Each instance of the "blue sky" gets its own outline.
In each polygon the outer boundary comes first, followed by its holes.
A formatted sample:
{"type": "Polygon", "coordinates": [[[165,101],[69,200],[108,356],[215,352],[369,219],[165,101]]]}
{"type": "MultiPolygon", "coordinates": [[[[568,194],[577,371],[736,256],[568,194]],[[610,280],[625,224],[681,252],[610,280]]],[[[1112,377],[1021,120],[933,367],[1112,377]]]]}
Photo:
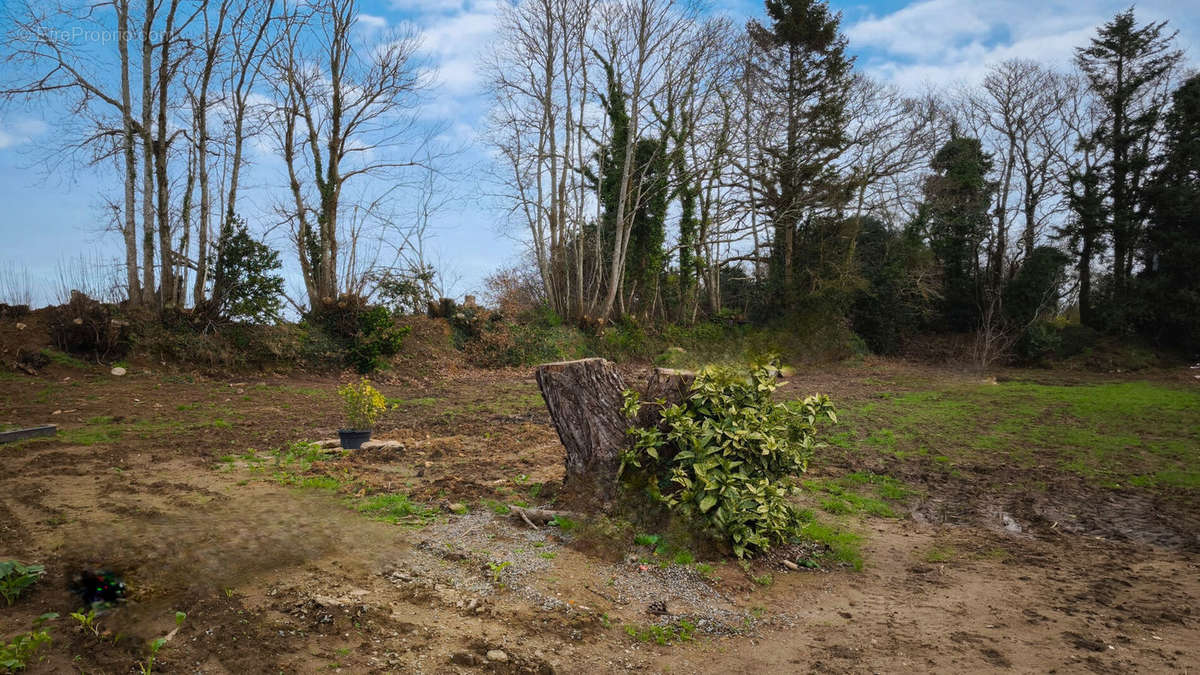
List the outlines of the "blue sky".
{"type": "MultiPolygon", "coordinates": [[[[979,80],[989,64],[1015,56],[1066,66],[1073,54],[1073,48],[1086,42],[1098,25],[1128,5],[1123,2],[1090,2],[1002,0],[946,0],[834,2],[834,8],[844,13],[843,27],[860,69],[909,91],[979,80]]],[[[496,268],[514,262],[521,250],[518,233],[504,226],[502,211],[488,197],[487,162],[480,135],[487,106],[477,65],[480,54],[493,38],[497,0],[364,0],[361,21],[369,27],[413,22],[423,31],[423,55],[438,67],[440,80],[425,115],[446,120],[446,143],[466,148],[457,158],[451,205],[438,214],[433,246],[459,294],[481,290],[483,278],[496,268]]],[[[60,166],[48,174],[37,159],[63,151],[54,108],[6,107],[0,112],[0,266],[27,271],[35,284],[35,303],[52,301],[59,267],[79,257],[114,258],[121,253],[117,234],[103,231],[102,197],[118,187],[104,173],[87,167],[73,170],[60,166]]],[[[1139,21],[1170,19],[1192,66],[1200,54],[1200,4],[1159,0],[1137,5],[1139,21]]],[[[712,2],[708,9],[743,20],[762,15],[761,1],[712,2]]],[[[289,257],[284,240],[274,242],[289,257]]]]}

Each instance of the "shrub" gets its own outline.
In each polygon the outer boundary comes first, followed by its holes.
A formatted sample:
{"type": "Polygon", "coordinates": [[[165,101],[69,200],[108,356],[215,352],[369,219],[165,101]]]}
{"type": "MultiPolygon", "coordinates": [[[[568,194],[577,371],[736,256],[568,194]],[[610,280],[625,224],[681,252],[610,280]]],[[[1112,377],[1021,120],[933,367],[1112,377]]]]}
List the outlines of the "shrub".
{"type": "Polygon", "coordinates": [[[542,300],[541,282],[536,269],[527,266],[506,268],[497,271],[485,279],[486,298],[491,306],[495,306],[501,315],[511,320],[523,318],[527,315],[540,311],[545,305],[542,300]]]}
{"type": "Polygon", "coordinates": [[[370,384],[369,380],[364,377],[359,382],[347,385],[338,389],[338,393],[343,399],[347,428],[361,430],[373,428],[378,419],[388,410],[389,406],[384,396],[370,384]]]}
{"type": "Polygon", "coordinates": [[[48,324],[50,335],[56,347],[65,352],[87,355],[96,359],[117,358],[128,352],[129,342],[128,322],[117,318],[116,307],[98,302],[79,292],[72,292],[68,303],[49,309],[48,324]]]}
{"type": "Polygon", "coordinates": [[[250,236],[244,221],[238,218],[221,248],[222,253],[214,262],[213,304],[217,315],[229,319],[265,323],[278,321],[282,309],[283,279],[277,272],[282,269],[279,252],[250,236]]]}
{"type": "MultiPolygon", "coordinates": [[[[824,418],[836,422],[836,414],[827,396],[811,396],[798,404],[786,405],[771,402],[778,362],[772,359],[752,366],[748,374],[727,368],[709,367],[700,371],[685,402],[662,409],[660,425],[652,428],[632,427],[633,446],[622,455],[621,475],[626,488],[642,489],[654,500],[701,526],[715,537],[727,542],[738,557],[760,552],[798,536],[803,523],[797,508],[788,498],[794,488],[789,477],[805,471],[816,442],[817,426],[824,418]]],[[[626,414],[634,417],[642,404],[635,392],[626,391],[626,414]]]]}
{"type": "Polygon", "coordinates": [[[10,642],[6,643],[0,642],[0,667],[9,672],[14,672],[25,668],[29,660],[42,646],[51,642],[49,633],[43,630],[18,635],[10,642]]]}
{"type": "Polygon", "coordinates": [[[309,320],[319,327],[344,350],[346,362],[361,374],[366,374],[384,367],[387,359],[399,353],[405,336],[410,332],[410,327],[398,325],[390,310],[383,306],[368,306],[362,297],[347,295],[310,313],[309,320]]]}
{"type": "Polygon", "coordinates": [[[548,325],[541,321],[525,324],[487,318],[480,319],[479,313],[470,318],[461,310],[451,322],[460,346],[473,364],[485,367],[521,366],[578,357],[586,352],[581,336],[577,331],[562,325],[548,325]]]}
{"type": "Polygon", "coordinates": [[[396,315],[415,315],[423,313],[434,299],[431,292],[432,285],[436,277],[436,271],[430,266],[413,265],[406,269],[390,268],[372,275],[376,285],[377,297],[396,315]]]}

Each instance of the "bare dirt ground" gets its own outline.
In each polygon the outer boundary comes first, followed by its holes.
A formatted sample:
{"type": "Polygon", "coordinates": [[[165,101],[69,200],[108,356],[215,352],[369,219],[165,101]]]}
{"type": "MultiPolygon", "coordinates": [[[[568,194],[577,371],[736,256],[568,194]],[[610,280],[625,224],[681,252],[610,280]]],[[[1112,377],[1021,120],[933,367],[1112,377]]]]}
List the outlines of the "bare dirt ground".
{"type": "MultiPolygon", "coordinates": [[[[0,376],[0,422],[21,425],[58,423],[59,438],[0,446],[0,558],[45,564],[48,574],[10,608],[0,606],[0,637],[12,638],[45,611],[61,614],[48,625],[54,641],[27,672],[129,673],[145,661],[148,641],[172,631],[176,610],[188,616],[153,666],[163,673],[370,672],[673,672],[1194,672],[1200,669],[1200,528],[1194,491],[1104,490],[1046,464],[1035,470],[1044,489],[1028,492],[1015,468],[983,462],[936,476],[918,465],[841,452],[815,458],[814,477],[866,469],[890,472],[916,489],[898,518],[852,517],[843,524],[863,535],[861,571],[831,563],[794,571],[764,560],[744,570],[729,560],[712,560],[708,575],[687,564],[649,564],[630,534],[529,528],[489,509],[498,502],[547,503],[562,475],[561,451],[529,371],[456,371],[444,376],[385,379],[380,390],[402,403],[376,434],[404,447],[293,459],[272,451],[296,441],[329,438],[339,422],[332,378],[265,376],[218,379],[134,368],[120,379],[99,368],[53,367],[40,376],[0,376]],[[95,635],[67,617],[80,603],[67,589],[72,573],[101,567],[121,574],[130,588],[127,602],[99,618],[95,635]],[[419,510],[387,522],[358,511],[380,493],[406,493],[419,510]],[[652,626],[678,626],[681,618],[695,630],[646,634],[652,626]],[[665,601],[668,617],[647,612],[654,600],[665,601]],[[448,511],[458,503],[470,506],[466,515],[448,511]]],[[[822,391],[850,410],[872,398],[882,377],[913,384],[977,377],[873,361],[795,377],[778,393],[784,397],[822,391]]]]}

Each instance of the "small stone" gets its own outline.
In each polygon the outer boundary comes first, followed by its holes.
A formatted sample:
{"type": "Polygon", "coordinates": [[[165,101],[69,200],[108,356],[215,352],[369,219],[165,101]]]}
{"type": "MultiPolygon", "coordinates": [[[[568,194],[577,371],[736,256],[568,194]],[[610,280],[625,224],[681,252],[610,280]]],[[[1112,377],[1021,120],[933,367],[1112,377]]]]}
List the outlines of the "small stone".
{"type": "Polygon", "coordinates": [[[451,662],[458,665],[472,666],[477,664],[479,657],[474,653],[467,651],[460,651],[455,653],[451,657],[451,662]]]}
{"type": "Polygon", "coordinates": [[[459,515],[463,515],[468,512],[468,508],[465,504],[461,503],[453,503],[448,506],[449,511],[455,514],[459,515]]]}
{"type": "Polygon", "coordinates": [[[27,327],[25,323],[17,322],[15,325],[18,331],[22,331],[27,327]]]}
{"type": "Polygon", "coordinates": [[[503,663],[508,661],[508,655],[503,651],[497,649],[495,650],[489,650],[486,655],[487,660],[490,662],[499,662],[503,663]]]}
{"type": "Polygon", "coordinates": [[[790,570],[795,571],[799,569],[799,567],[794,561],[783,559],[782,563],[784,567],[790,570]]]}
{"type": "Polygon", "coordinates": [[[117,376],[123,376],[128,372],[124,367],[116,366],[110,371],[112,375],[117,376]]]}

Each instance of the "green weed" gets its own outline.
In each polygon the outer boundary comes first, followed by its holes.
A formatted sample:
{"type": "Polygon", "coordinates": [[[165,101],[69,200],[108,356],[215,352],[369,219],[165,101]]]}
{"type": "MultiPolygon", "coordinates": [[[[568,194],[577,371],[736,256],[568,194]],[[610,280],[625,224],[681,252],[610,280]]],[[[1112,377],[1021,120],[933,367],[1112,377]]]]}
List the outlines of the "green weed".
{"type": "Polygon", "coordinates": [[[35,564],[25,565],[15,560],[0,561],[0,594],[5,600],[8,606],[12,606],[16,599],[28,588],[38,581],[45,573],[44,566],[35,564]]]}

